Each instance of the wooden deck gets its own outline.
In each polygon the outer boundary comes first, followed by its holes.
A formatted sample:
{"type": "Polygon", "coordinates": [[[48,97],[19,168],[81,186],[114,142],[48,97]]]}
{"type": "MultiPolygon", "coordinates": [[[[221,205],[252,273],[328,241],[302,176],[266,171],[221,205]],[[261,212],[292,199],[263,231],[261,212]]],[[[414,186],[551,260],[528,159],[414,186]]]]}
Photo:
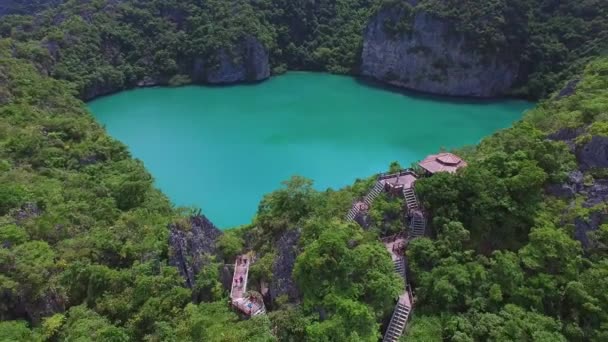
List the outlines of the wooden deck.
{"type": "Polygon", "coordinates": [[[386,238],[382,240],[383,243],[390,254],[393,262],[398,260],[403,259],[403,253],[407,245],[407,240],[405,236],[401,235],[394,235],[396,236],[386,238]]]}
{"type": "Polygon", "coordinates": [[[253,316],[265,313],[265,308],[261,301],[254,298],[243,297],[232,301],[232,305],[234,306],[242,312],[249,316],[253,316]]]}
{"type": "Polygon", "coordinates": [[[235,268],[233,276],[232,287],[230,297],[233,301],[234,300],[242,298],[246,291],[248,273],[250,262],[250,258],[249,254],[245,254],[237,257],[235,264],[235,268]]]}
{"type": "Polygon", "coordinates": [[[414,183],[418,180],[417,176],[413,171],[409,170],[404,170],[393,174],[383,174],[379,176],[379,181],[393,189],[397,189],[412,188],[414,183]]]}
{"type": "Polygon", "coordinates": [[[238,256],[235,263],[235,267],[233,275],[231,292],[230,294],[231,304],[240,311],[248,316],[252,316],[265,313],[266,311],[261,296],[258,298],[250,293],[247,293],[247,284],[249,267],[252,260],[252,255],[249,253],[238,256]]]}

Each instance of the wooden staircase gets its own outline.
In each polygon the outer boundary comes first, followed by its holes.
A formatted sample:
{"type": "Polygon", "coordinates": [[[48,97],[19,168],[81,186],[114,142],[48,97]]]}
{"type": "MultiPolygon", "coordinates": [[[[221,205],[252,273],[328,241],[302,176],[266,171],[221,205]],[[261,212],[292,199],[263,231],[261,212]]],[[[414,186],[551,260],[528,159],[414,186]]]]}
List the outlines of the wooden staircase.
{"type": "Polygon", "coordinates": [[[410,228],[410,233],[409,235],[411,239],[413,239],[424,236],[425,235],[426,227],[426,219],[423,214],[422,212],[418,211],[419,212],[415,212],[411,221],[410,228]]]}
{"type": "Polygon", "coordinates": [[[383,337],[383,342],[397,342],[400,338],[404,331],[411,311],[411,307],[403,304],[399,302],[396,307],[394,311],[388,328],[383,337]]]}
{"type": "Polygon", "coordinates": [[[405,266],[405,262],[403,258],[398,258],[400,259],[394,260],[394,268],[395,272],[405,279],[405,274],[406,269],[405,266]]]}
{"type": "Polygon", "coordinates": [[[394,342],[398,341],[405,330],[408,319],[413,307],[413,301],[406,278],[406,262],[405,258],[400,252],[396,252],[389,240],[384,244],[391,255],[394,266],[394,270],[404,282],[406,289],[400,296],[395,307],[391,320],[383,338],[383,341],[394,342]]]}
{"type": "Polygon", "coordinates": [[[406,203],[406,205],[409,211],[419,210],[420,208],[419,203],[413,188],[409,187],[403,189],[403,195],[405,199],[406,203]]]}
{"type": "MultiPolygon", "coordinates": [[[[372,202],[377,198],[384,189],[384,185],[381,181],[377,181],[375,185],[366,195],[363,200],[366,205],[371,206],[372,202]]],[[[355,218],[359,212],[359,209],[357,205],[358,202],[355,202],[349,211],[346,216],[346,222],[352,222],[355,218]]]]}
{"type": "Polygon", "coordinates": [[[358,214],[359,210],[355,202],[347,214],[346,217],[346,221],[348,222],[352,222],[356,216],[358,214]]]}
{"type": "Polygon", "coordinates": [[[378,181],[372,189],[365,197],[363,201],[369,206],[371,206],[371,204],[379,195],[384,189],[384,185],[382,182],[378,181]]]}

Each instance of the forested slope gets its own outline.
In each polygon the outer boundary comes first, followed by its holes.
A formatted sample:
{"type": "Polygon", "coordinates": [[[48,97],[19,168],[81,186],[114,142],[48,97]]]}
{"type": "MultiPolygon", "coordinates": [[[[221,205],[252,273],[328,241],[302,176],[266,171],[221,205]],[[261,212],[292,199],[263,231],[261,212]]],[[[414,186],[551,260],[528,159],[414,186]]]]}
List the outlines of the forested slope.
{"type": "MultiPolygon", "coordinates": [[[[508,94],[537,98],[545,97],[582,68],[589,58],[605,52],[608,47],[608,3],[602,0],[576,1],[519,0],[473,1],[431,0],[412,1],[392,0],[288,1],[283,0],[187,1],[100,1],[71,0],[32,16],[4,16],[0,22],[0,36],[13,38],[15,55],[36,61],[41,69],[54,77],[70,81],[78,87],[81,98],[89,99],[102,94],[131,87],[160,84],[219,83],[262,80],[269,76],[269,70],[279,73],[289,69],[319,70],[359,75],[365,67],[364,45],[378,39],[377,35],[366,35],[370,25],[378,25],[391,38],[377,52],[378,65],[391,65],[390,73],[376,66],[364,73],[389,82],[402,65],[415,56],[429,67],[411,82],[392,82],[415,89],[447,94],[477,94],[473,92],[456,92],[440,87],[421,87],[425,80],[436,79],[447,84],[460,73],[473,74],[467,62],[490,68],[495,64],[506,64],[511,80],[483,97],[508,94]],[[432,31],[439,26],[446,26],[441,45],[449,46],[456,41],[464,57],[444,55],[442,50],[416,43],[417,35],[432,31]],[[399,56],[390,56],[401,40],[409,47],[401,54],[409,57],[391,66],[399,56]],[[429,26],[416,24],[422,18],[432,18],[429,26]],[[236,72],[237,78],[223,77],[236,72]],[[388,11],[392,16],[381,15],[388,11]]],[[[485,78],[478,88],[488,87],[495,76],[485,78]]]]}
{"type": "MultiPolygon", "coordinates": [[[[175,208],[152,184],[152,179],[139,161],[132,159],[124,145],[109,138],[77,98],[87,98],[91,89],[117,90],[147,81],[174,83],[190,82],[195,55],[222,69],[221,52],[242,47],[243,37],[254,37],[269,53],[270,63],[276,67],[327,69],[338,72],[356,71],[358,55],[349,48],[362,46],[366,19],[380,8],[380,3],[344,1],[321,2],[235,1],[230,9],[225,2],[110,1],[72,2],[35,17],[7,16],[0,20],[0,102],[0,341],[66,340],[151,341],[377,341],[403,286],[378,238],[404,229],[401,201],[384,195],[375,201],[363,227],[342,221],[353,200],[366,193],[376,180],[364,179],[341,191],[315,192],[310,181],[295,176],[280,189],[264,197],[251,224],[222,234],[208,223],[201,234],[197,212],[175,208]],[[236,254],[255,249],[258,261],[250,269],[251,290],[267,290],[268,315],[242,321],[228,306],[225,279],[236,254]],[[192,273],[184,279],[184,268],[192,273]]],[[[542,89],[560,89],[512,127],[483,140],[480,145],[457,151],[470,165],[456,175],[442,174],[419,181],[417,191],[431,218],[432,237],[414,240],[407,251],[417,300],[414,319],[405,338],[434,341],[560,341],[603,341],[608,339],[608,225],[608,155],[608,59],[576,52],[576,41],[601,42],[603,1],[552,5],[537,14],[553,13],[547,21],[570,19],[586,28],[587,37],[562,44],[573,32],[556,31],[558,41],[549,44],[570,53],[530,57],[540,68],[542,89]],[[572,74],[570,83],[556,81],[572,74]]],[[[470,18],[463,13],[432,7],[437,15],[470,18]]],[[[478,23],[459,29],[467,35],[481,27],[478,23]]],[[[223,65],[234,69],[244,64],[237,61],[223,65]]]]}
{"type": "Polygon", "coordinates": [[[608,224],[608,156],[605,151],[608,146],[608,133],[605,129],[608,119],[608,60],[602,59],[588,65],[584,75],[575,90],[571,88],[528,113],[523,121],[482,141],[475,151],[468,154],[471,165],[456,176],[444,174],[420,181],[416,189],[433,216],[434,238],[413,240],[408,251],[419,301],[417,314],[408,336],[414,339],[470,341],[532,340],[537,341],[601,341],[607,338],[608,300],[605,289],[608,284],[608,224]]]}

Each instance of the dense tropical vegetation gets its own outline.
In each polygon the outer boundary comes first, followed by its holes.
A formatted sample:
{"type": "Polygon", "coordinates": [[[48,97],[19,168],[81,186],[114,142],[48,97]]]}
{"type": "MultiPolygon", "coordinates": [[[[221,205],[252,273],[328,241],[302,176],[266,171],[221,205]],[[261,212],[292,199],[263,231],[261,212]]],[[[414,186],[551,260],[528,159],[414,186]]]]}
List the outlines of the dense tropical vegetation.
{"type": "Polygon", "coordinates": [[[181,84],[197,80],[190,76],[191,65],[200,56],[211,57],[206,60],[207,67],[214,67],[217,62],[213,57],[223,48],[230,48],[243,37],[254,36],[270,51],[271,65],[276,74],[289,69],[327,70],[332,72],[358,74],[365,27],[372,16],[383,8],[406,13],[395,29],[400,34],[408,34],[417,13],[426,12],[448,21],[455,31],[465,34],[472,48],[488,55],[501,55],[521,64],[518,86],[512,90],[514,94],[535,98],[545,97],[571,76],[579,72],[590,58],[608,50],[608,4],[601,0],[576,1],[516,0],[468,1],[423,0],[419,1],[389,0],[289,1],[285,0],[183,1],[140,0],[118,1],[97,1],[68,0],[36,16],[5,16],[0,23],[0,36],[10,37],[15,55],[35,61],[40,68],[53,77],[70,81],[80,91],[81,97],[90,98],[102,90],[118,90],[136,85],[141,80],[149,76],[164,84],[181,84]]]}
{"type": "MultiPolygon", "coordinates": [[[[181,74],[184,60],[229,46],[244,33],[255,35],[269,48],[276,71],[287,68],[325,69],[335,72],[356,72],[358,53],[366,20],[381,6],[393,6],[397,3],[359,0],[320,1],[102,1],[73,1],[34,16],[7,16],[0,19],[0,183],[0,341],[77,340],[144,341],[377,341],[403,285],[393,271],[389,256],[377,238],[404,229],[400,199],[385,195],[372,204],[368,229],[342,220],[353,200],[369,191],[375,179],[364,179],[341,191],[314,191],[311,181],[295,176],[284,187],[264,197],[253,223],[222,235],[191,286],[186,286],[178,270],[171,263],[170,229],[190,230],[191,210],[176,208],[158,191],[140,161],[132,159],[124,145],[108,137],[79,100],[101,84],[117,90],[134,85],[145,76],[162,75],[168,81],[181,74]],[[222,283],[223,266],[244,250],[257,250],[258,260],[250,271],[253,289],[286,277],[275,271],[285,236],[297,234],[296,244],[287,246],[296,254],[293,272],[287,275],[298,289],[296,296],[281,296],[269,302],[269,314],[244,321],[227,306],[227,291],[222,283]]],[[[455,175],[441,174],[419,181],[416,190],[432,218],[432,237],[413,240],[407,251],[417,301],[415,314],[406,339],[429,341],[604,341],[608,339],[608,236],[606,198],[596,191],[608,182],[606,168],[583,165],[580,153],[594,141],[608,138],[608,58],[597,58],[606,37],[606,1],[426,1],[422,0],[414,10],[426,8],[455,21],[456,29],[479,38],[480,48],[508,53],[529,63],[529,74],[521,92],[535,96],[563,87],[570,75],[578,80],[563,93],[546,98],[519,123],[459,152],[470,166],[455,175]],[[550,187],[567,182],[574,171],[581,172],[583,186],[566,197],[555,196],[550,187]],[[567,143],[546,137],[564,129],[577,133],[567,143]],[[600,222],[580,236],[580,227],[600,217],[600,222]]]]}

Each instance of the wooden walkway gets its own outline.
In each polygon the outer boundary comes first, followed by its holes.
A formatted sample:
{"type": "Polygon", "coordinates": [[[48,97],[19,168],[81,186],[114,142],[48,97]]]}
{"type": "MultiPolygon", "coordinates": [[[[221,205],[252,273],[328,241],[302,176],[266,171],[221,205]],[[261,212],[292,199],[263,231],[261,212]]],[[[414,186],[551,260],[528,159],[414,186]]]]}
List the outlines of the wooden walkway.
{"type": "Polygon", "coordinates": [[[231,304],[245,314],[251,316],[262,314],[266,312],[261,295],[260,297],[247,293],[247,284],[249,268],[252,260],[251,254],[249,253],[238,256],[236,260],[233,275],[231,292],[230,294],[231,304]]]}
{"type": "Polygon", "coordinates": [[[346,222],[352,222],[356,217],[359,213],[367,211],[370,207],[372,203],[384,190],[384,185],[381,181],[377,181],[374,186],[366,195],[362,200],[355,201],[346,216],[346,222]]]}
{"type": "Polygon", "coordinates": [[[347,221],[353,221],[359,213],[368,211],[374,199],[386,190],[393,192],[397,192],[405,198],[405,215],[410,218],[409,232],[396,235],[381,240],[391,256],[395,272],[404,280],[405,291],[399,295],[391,320],[383,338],[383,342],[397,342],[404,332],[409,318],[413,309],[414,302],[412,292],[406,277],[406,269],[405,250],[410,240],[424,236],[426,232],[426,216],[418,200],[414,186],[419,177],[410,169],[395,173],[378,175],[378,181],[365,197],[364,199],[355,201],[346,216],[347,221]]]}
{"type": "Polygon", "coordinates": [[[404,255],[409,239],[399,235],[382,240],[387,250],[390,254],[397,273],[404,279],[405,290],[398,298],[391,320],[383,338],[383,342],[397,342],[405,330],[406,325],[413,308],[413,298],[406,277],[405,269],[406,268],[404,255]]]}

